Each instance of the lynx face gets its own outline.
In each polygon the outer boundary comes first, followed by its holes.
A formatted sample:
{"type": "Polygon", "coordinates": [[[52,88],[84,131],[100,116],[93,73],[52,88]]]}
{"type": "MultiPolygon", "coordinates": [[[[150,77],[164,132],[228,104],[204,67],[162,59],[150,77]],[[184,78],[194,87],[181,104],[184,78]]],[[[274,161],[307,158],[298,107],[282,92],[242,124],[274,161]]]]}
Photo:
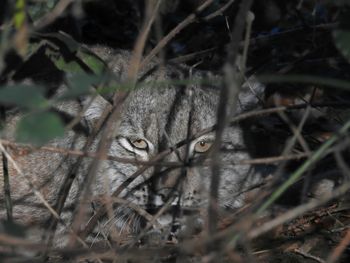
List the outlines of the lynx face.
{"type": "MultiPolygon", "coordinates": [[[[211,146],[215,138],[215,132],[210,132],[196,137],[202,131],[215,125],[218,100],[218,93],[214,88],[186,87],[173,87],[169,88],[145,87],[132,92],[125,104],[121,119],[116,129],[115,137],[110,150],[111,155],[142,161],[151,161],[165,151],[172,149],[170,153],[160,160],[157,165],[151,166],[128,185],[122,194],[125,199],[139,206],[151,214],[155,214],[167,204],[167,208],[157,220],[160,225],[166,228],[177,222],[180,214],[191,214],[199,210],[204,210],[208,207],[209,191],[211,176],[210,158],[211,146]],[[180,147],[175,146],[189,138],[196,138],[180,147]],[[175,216],[175,210],[180,212],[175,216]]],[[[222,209],[232,209],[242,206],[243,202],[242,192],[252,179],[249,173],[250,167],[246,165],[236,165],[240,160],[248,158],[248,154],[244,145],[241,131],[238,126],[226,127],[219,153],[222,166],[220,173],[219,204],[222,209]]],[[[99,174],[100,179],[107,175],[110,188],[109,192],[114,192],[118,187],[135,173],[143,165],[120,163],[107,161],[99,174]]],[[[120,228],[130,227],[129,231],[139,231],[144,221],[134,213],[127,205],[117,207],[114,223],[120,228]]],[[[102,181],[96,185],[103,185],[102,181]]]]}

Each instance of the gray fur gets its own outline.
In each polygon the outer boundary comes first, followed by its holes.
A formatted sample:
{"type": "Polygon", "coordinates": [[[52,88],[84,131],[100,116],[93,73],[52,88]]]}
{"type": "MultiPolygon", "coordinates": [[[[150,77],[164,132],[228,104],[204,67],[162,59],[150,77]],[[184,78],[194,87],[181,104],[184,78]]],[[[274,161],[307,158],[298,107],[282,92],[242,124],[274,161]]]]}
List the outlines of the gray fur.
{"type": "MultiPolygon", "coordinates": [[[[184,79],[183,70],[167,67],[146,78],[146,84],[131,93],[124,104],[121,118],[115,131],[115,138],[109,151],[109,155],[146,161],[161,152],[215,124],[219,96],[217,87],[206,87],[192,84],[185,86],[158,86],[151,81],[167,80],[172,76],[184,79]],[[148,143],[148,151],[136,150],[129,142],[135,139],[142,139],[148,143]]],[[[183,209],[205,209],[208,204],[210,173],[210,167],[199,165],[185,169],[177,168],[166,173],[164,167],[151,167],[128,186],[128,190],[122,192],[122,197],[144,209],[153,206],[161,207],[170,193],[180,197],[179,204],[183,209]]],[[[231,209],[243,206],[244,196],[239,192],[248,185],[250,168],[246,165],[232,165],[238,161],[249,157],[243,142],[241,129],[237,126],[226,128],[223,138],[223,147],[227,150],[220,153],[220,158],[224,164],[221,170],[221,182],[219,190],[219,201],[222,208],[231,209]]],[[[69,169],[77,158],[41,151],[36,151],[22,156],[14,149],[9,151],[25,174],[41,192],[52,206],[57,199],[58,191],[69,169]]],[[[14,216],[16,221],[24,224],[41,228],[50,215],[48,211],[35,196],[25,181],[11,166],[10,173],[12,197],[14,204],[14,216]]],[[[111,194],[132,174],[138,170],[139,166],[111,161],[103,161],[93,184],[91,202],[97,197],[111,194]]],[[[100,225],[100,235],[108,235],[111,225],[117,226],[118,231],[132,233],[140,231],[140,217],[124,204],[115,209],[115,218],[102,221],[100,225]],[[127,226],[127,221],[134,217],[133,222],[127,226]]],[[[130,53],[123,51],[117,51],[95,46],[94,51],[107,61],[119,79],[124,80],[130,53]]],[[[82,187],[90,162],[87,157],[80,170],[78,176],[70,192],[62,218],[70,225],[71,215],[79,192],[82,187]]],[[[50,145],[64,148],[81,149],[86,139],[83,135],[69,131],[64,138],[53,141],[50,145]]],[[[83,116],[91,127],[99,118],[104,108],[109,104],[99,95],[83,116]]],[[[256,96],[246,86],[240,98],[243,103],[237,108],[237,112],[245,111],[245,107],[256,103],[256,96]]],[[[164,162],[179,162],[185,160],[187,147],[183,146],[164,158],[164,162]]],[[[75,102],[65,102],[56,108],[75,115],[81,110],[81,105],[75,102]]],[[[13,139],[13,132],[18,116],[12,116],[2,137],[6,139],[13,139]]],[[[199,156],[194,151],[194,145],[200,138],[190,143],[187,155],[190,159],[199,156]]],[[[161,226],[166,227],[169,223],[169,214],[158,219],[161,226]]],[[[200,137],[204,140],[213,140],[214,136],[213,132],[200,137]]],[[[253,84],[252,89],[261,94],[261,86],[253,84]]],[[[3,180],[0,179],[0,198],[3,199],[3,180]]],[[[1,206],[0,217],[5,218],[5,208],[1,206]]],[[[204,73],[196,72],[193,77],[199,77],[204,73]]],[[[97,143],[96,141],[90,151],[95,151],[97,143]]],[[[64,227],[60,227],[60,234],[65,233],[64,227]]],[[[0,167],[0,177],[2,178],[2,167],[0,167]]]]}

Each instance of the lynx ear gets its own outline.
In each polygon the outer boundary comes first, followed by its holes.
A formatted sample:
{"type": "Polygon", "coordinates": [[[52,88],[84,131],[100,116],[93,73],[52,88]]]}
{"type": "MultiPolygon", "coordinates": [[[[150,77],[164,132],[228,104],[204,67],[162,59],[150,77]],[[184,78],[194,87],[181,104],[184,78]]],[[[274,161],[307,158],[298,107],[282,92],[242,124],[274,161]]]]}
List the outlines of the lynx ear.
{"type": "Polygon", "coordinates": [[[265,87],[262,83],[258,82],[256,78],[254,77],[250,77],[242,86],[241,91],[239,95],[239,102],[240,102],[237,109],[238,112],[242,112],[253,109],[257,109],[259,105],[263,101],[264,91],[265,91],[265,87]]]}

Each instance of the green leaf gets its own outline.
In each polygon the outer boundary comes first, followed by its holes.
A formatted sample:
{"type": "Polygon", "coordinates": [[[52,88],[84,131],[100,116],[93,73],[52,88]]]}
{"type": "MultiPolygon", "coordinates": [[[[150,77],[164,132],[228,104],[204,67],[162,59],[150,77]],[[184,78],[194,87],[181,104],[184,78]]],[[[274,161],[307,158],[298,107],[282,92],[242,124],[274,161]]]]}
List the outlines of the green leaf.
{"type": "Polygon", "coordinates": [[[27,3],[27,10],[32,20],[35,21],[42,17],[44,15],[51,11],[55,6],[58,1],[59,0],[46,0],[48,1],[43,1],[37,2],[39,1],[33,2],[31,1],[27,3]]]}
{"type": "Polygon", "coordinates": [[[83,48],[79,48],[77,54],[78,57],[90,68],[93,73],[99,75],[105,72],[107,68],[106,64],[97,56],[93,53],[88,50],[83,48]]]}
{"type": "Polygon", "coordinates": [[[62,31],[58,32],[60,33],[44,33],[36,32],[32,34],[34,37],[44,39],[53,43],[55,43],[59,42],[65,46],[71,54],[72,53],[76,53],[81,44],[76,41],[76,40],[66,33],[62,31]]]}
{"type": "Polygon", "coordinates": [[[52,10],[57,2],[59,1],[57,0],[47,0],[46,4],[49,10],[52,10]]]}
{"type": "Polygon", "coordinates": [[[14,24],[17,29],[21,27],[24,23],[26,18],[25,9],[25,0],[17,0],[15,5],[16,11],[15,9],[14,20],[14,24]]]}
{"type": "Polygon", "coordinates": [[[55,65],[59,70],[69,73],[83,73],[84,71],[79,63],[75,60],[66,61],[62,54],[58,51],[47,48],[45,51],[45,53],[47,56],[55,65]]]}
{"type": "Polygon", "coordinates": [[[100,75],[106,71],[107,67],[106,63],[100,58],[92,52],[83,46],[67,34],[63,32],[55,33],[36,33],[31,34],[36,38],[45,40],[49,47],[45,51],[46,56],[54,63],[57,68],[65,72],[70,73],[81,73],[85,72],[100,75]]]}
{"type": "Polygon", "coordinates": [[[44,97],[42,90],[42,88],[38,86],[31,85],[17,84],[19,85],[7,86],[0,88],[0,103],[7,105],[13,106],[13,105],[26,108],[33,109],[41,109],[46,107],[50,104],[44,97]]]}
{"type": "Polygon", "coordinates": [[[335,30],[333,34],[334,41],[336,46],[338,49],[349,62],[350,60],[350,30],[335,30]]]}
{"type": "Polygon", "coordinates": [[[22,142],[31,143],[35,145],[42,145],[57,137],[60,137],[64,135],[64,126],[61,120],[57,114],[49,112],[39,112],[26,115],[19,122],[16,132],[16,137],[18,141],[22,142]]]}
{"type": "Polygon", "coordinates": [[[93,85],[97,85],[101,82],[102,78],[102,76],[91,75],[87,74],[77,74],[72,76],[67,79],[68,83],[68,90],[58,99],[68,99],[77,98],[77,97],[91,93],[91,86],[93,85]]]}
{"type": "Polygon", "coordinates": [[[55,65],[59,69],[65,72],[70,73],[83,73],[87,71],[83,67],[82,63],[78,63],[79,59],[85,64],[86,68],[88,68],[95,74],[101,75],[105,71],[106,67],[105,63],[102,60],[92,53],[84,52],[80,51],[75,54],[75,59],[74,57],[68,58],[71,60],[67,60],[59,51],[47,48],[45,53],[55,65]]]}

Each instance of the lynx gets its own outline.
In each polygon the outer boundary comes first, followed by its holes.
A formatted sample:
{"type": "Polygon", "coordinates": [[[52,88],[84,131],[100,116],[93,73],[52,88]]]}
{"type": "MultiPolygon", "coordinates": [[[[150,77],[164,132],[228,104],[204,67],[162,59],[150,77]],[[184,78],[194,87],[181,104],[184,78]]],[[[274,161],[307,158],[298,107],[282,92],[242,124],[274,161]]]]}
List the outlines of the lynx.
{"type": "MultiPolygon", "coordinates": [[[[168,207],[158,218],[154,225],[171,232],[175,224],[181,224],[172,211],[176,207],[184,214],[190,214],[194,211],[208,208],[210,181],[211,177],[210,156],[211,146],[215,139],[215,130],[200,134],[217,123],[217,112],[219,101],[219,87],[212,85],[200,85],[195,82],[184,85],[171,84],[171,80],[202,77],[204,73],[197,71],[190,72],[184,65],[176,66],[167,66],[155,71],[145,78],[143,85],[130,93],[122,107],[122,112],[114,130],[114,137],[108,152],[110,156],[126,158],[136,162],[119,162],[114,160],[102,160],[91,187],[91,194],[89,200],[83,200],[88,204],[87,221],[93,213],[102,197],[110,197],[126,181],[142,166],[137,161],[146,162],[151,160],[160,153],[170,149],[169,153],[158,163],[185,164],[176,166],[151,165],[140,175],[130,182],[117,198],[125,201],[113,204],[113,215],[106,216],[101,220],[93,238],[100,236],[108,236],[113,226],[118,232],[139,233],[148,221],[134,209],[135,205],[150,214],[155,214],[167,203],[168,207]],[[167,80],[169,84],[160,86],[155,83],[167,80]],[[189,142],[177,147],[178,143],[185,141],[192,138],[189,142]]],[[[229,125],[224,131],[219,153],[221,162],[219,194],[218,200],[221,208],[228,210],[240,207],[244,204],[244,188],[256,180],[250,166],[239,164],[241,160],[248,159],[249,155],[244,143],[242,131],[238,125],[229,125]]],[[[17,165],[50,205],[54,205],[59,197],[60,191],[66,177],[78,158],[64,153],[51,153],[41,149],[23,153],[14,147],[6,149],[17,165]]],[[[14,221],[43,230],[51,213],[37,197],[22,175],[15,168],[12,162],[8,160],[14,221]]],[[[63,102],[55,107],[59,110],[73,116],[80,112],[86,106],[81,124],[89,131],[100,118],[104,110],[110,103],[99,95],[89,105],[90,97],[85,97],[78,101],[63,102]]],[[[91,158],[84,158],[68,196],[61,217],[65,225],[60,224],[59,230],[62,236],[69,232],[65,227],[70,226],[74,212],[81,201],[79,195],[84,186],[91,162],[91,158]]],[[[131,53],[98,46],[91,49],[105,61],[121,81],[125,78],[131,53]]],[[[49,144],[53,147],[68,149],[81,150],[89,134],[71,130],[66,132],[65,137],[56,139],[49,144]]],[[[262,91],[261,84],[249,83],[240,94],[236,114],[244,111],[257,103],[256,94],[262,91]]],[[[7,125],[1,137],[8,140],[13,140],[14,129],[19,116],[14,114],[8,118],[7,125]]],[[[0,178],[1,218],[7,217],[4,205],[3,167],[0,167],[0,178]]],[[[98,137],[88,151],[95,152],[99,141],[98,137]]],[[[150,70],[151,64],[140,75],[150,70]]]]}

